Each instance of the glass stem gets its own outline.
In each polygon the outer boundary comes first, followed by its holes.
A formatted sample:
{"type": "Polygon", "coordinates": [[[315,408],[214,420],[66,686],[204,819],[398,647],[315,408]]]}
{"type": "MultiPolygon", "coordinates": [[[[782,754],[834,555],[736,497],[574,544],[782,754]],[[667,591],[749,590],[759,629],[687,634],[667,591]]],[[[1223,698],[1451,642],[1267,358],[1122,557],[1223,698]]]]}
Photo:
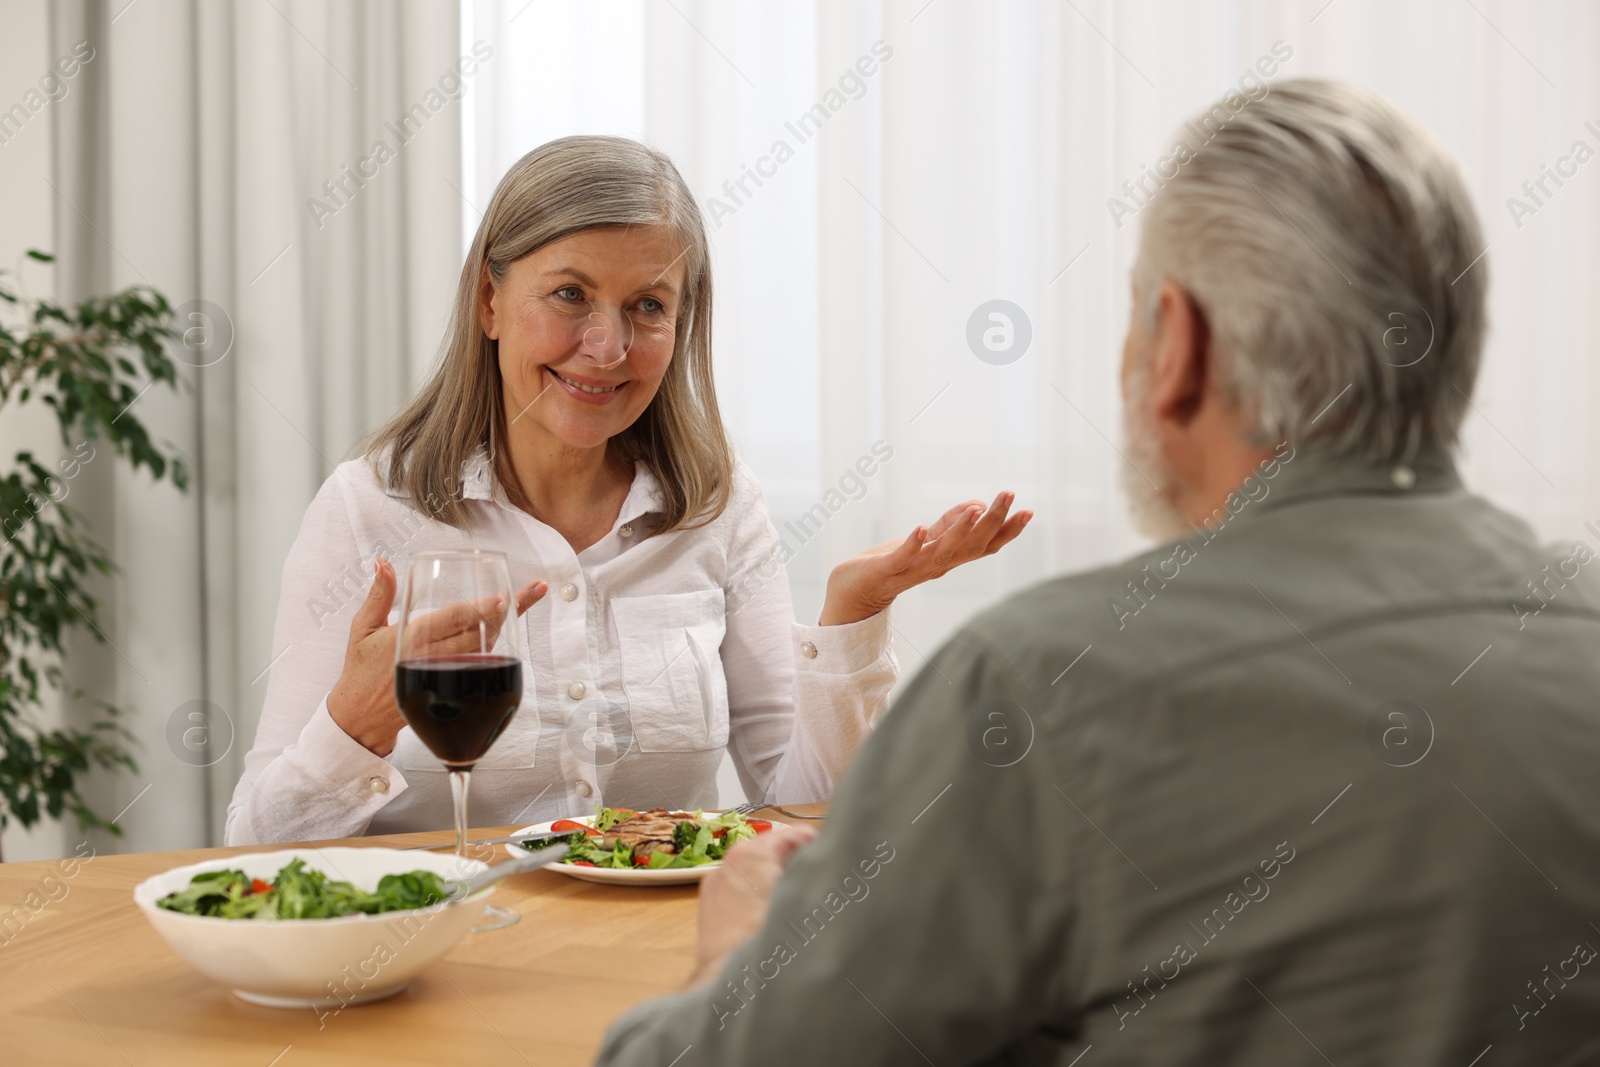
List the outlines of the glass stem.
{"type": "Polygon", "coordinates": [[[467,810],[470,770],[451,768],[450,773],[453,801],[456,842],[455,850],[458,858],[466,859],[467,810]]]}

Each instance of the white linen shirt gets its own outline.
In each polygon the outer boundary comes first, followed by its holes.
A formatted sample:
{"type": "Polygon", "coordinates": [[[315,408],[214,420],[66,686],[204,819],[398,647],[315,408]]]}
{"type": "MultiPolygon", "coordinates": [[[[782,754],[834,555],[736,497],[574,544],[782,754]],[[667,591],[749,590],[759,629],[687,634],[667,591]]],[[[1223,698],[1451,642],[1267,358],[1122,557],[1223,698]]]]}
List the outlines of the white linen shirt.
{"type": "Polygon", "coordinates": [[[225,838],[229,845],[320,839],[451,827],[449,774],[407,726],[388,757],[375,756],[332,721],[325,700],[342,670],[351,618],[370,587],[374,559],[389,557],[401,576],[411,553],[473,547],[505,551],[516,589],[542,578],[550,591],[525,614],[524,692],[517,714],[472,774],[469,817],[476,826],[512,825],[592,813],[596,806],[696,808],[717,804],[716,773],[727,749],[748,797],[782,804],[825,799],[886,701],[898,672],[887,613],[842,626],[797,626],[776,532],[755,476],[739,462],[726,511],[708,526],[648,536],[662,503],[658,482],[641,464],[611,532],[578,554],[557,531],[507,503],[481,451],[463,469],[463,494],[475,513],[467,532],[425,518],[363,458],[341,464],[313,499],[284,567],[267,692],[257,734],[228,811],[225,838]]]}

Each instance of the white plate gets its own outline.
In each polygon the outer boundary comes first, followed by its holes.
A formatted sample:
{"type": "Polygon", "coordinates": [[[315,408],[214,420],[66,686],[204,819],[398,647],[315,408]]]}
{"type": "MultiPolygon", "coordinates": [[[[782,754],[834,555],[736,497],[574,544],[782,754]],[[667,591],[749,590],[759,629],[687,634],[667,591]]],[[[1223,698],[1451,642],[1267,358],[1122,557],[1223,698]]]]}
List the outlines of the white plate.
{"type": "MultiPolygon", "coordinates": [[[[547,864],[543,869],[557,872],[580,880],[606,884],[618,884],[638,886],[665,886],[697,883],[710,871],[722,866],[719,861],[687,868],[650,870],[644,869],[625,870],[621,869],[577,866],[563,862],[547,864]]],[[[553,822],[543,822],[512,831],[516,836],[549,832],[553,822]]],[[[526,855],[527,851],[519,844],[512,843],[505,846],[506,850],[514,856],[526,855]]],[[[569,820],[591,826],[594,820],[592,816],[584,816],[569,820]]],[[[694,813],[690,811],[673,811],[669,814],[692,818],[694,813]]],[[[774,828],[783,824],[774,822],[774,828]]]]}

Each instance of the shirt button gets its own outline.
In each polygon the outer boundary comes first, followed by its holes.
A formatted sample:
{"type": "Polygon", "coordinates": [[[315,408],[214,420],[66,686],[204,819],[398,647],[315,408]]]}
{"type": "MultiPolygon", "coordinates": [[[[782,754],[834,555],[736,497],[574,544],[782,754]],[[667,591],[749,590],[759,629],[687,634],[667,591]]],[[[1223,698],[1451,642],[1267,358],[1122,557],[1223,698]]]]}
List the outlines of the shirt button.
{"type": "Polygon", "coordinates": [[[801,644],[800,648],[802,655],[809,659],[814,659],[818,656],[818,651],[814,643],[810,641],[806,641],[801,644]]]}
{"type": "Polygon", "coordinates": [[[619,532],[622,537],[631,537],[633,533],[633,527],[631,523],[624,523],[620,528],[619,532]]]}
{"type": "Polygon", "coordinates": [[[387,793],[390,787],[387,780],[378,776],[374,776],[369,778],[368,782],[370,790],[375,794],[382,794],[387,793]]]}
{"type": "Polygon", "coordinates": [[[1391,472],[1391,480],[1396,487],[1406,491],[1415,485],[1416,477],[1414,470],[1405,464],[1394,466],[1391,472]]]}
{"type": "Polygon", "coordinates": [[[583,682],[575,681],[569,685],[568,690],[569,697],[575,700],[582,699],[586,692],[586,688],[583,682]]]}
{"type": "Polygon", "coordinates": [[[565,583],[560,587],[559,594],[563,601],[571,602],[577,597],[578,593],[577,587],[571,583],[565,583]]]}
{"type": "Polygon", "coordinates": [[[574,784],[574,789],[580,796],[589,797],[592,793],[592,787],[587,781],[579,780],[574,784]]]}

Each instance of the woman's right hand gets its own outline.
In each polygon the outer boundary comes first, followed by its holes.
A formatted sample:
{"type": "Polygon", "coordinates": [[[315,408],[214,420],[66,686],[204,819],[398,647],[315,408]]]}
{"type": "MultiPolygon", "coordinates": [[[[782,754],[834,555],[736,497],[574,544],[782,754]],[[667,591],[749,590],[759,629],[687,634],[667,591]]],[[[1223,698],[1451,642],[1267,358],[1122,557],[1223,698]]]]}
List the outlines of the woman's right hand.
{"type": "MultiPolygon", "coordinates": [[[[392,564],[384,558],[375,562],[374,580],[368,595],[354,614],[342,672],[326,700],[330,716],[347,734],[376,755],[386,758],[394,749],[399,731],[406,725],[395,698],[394,681],[396,627],[387,623],[399,584],[392,564]]],[[[548,584],[537,580],[517,592],[517,615],[521,615],[548,591],[548,584]]],[[[482,609],[476,604],[464,603],[456,608],[444,608],[441,614],[460,610],[464,624],[478,618],[482,609]]]]}

